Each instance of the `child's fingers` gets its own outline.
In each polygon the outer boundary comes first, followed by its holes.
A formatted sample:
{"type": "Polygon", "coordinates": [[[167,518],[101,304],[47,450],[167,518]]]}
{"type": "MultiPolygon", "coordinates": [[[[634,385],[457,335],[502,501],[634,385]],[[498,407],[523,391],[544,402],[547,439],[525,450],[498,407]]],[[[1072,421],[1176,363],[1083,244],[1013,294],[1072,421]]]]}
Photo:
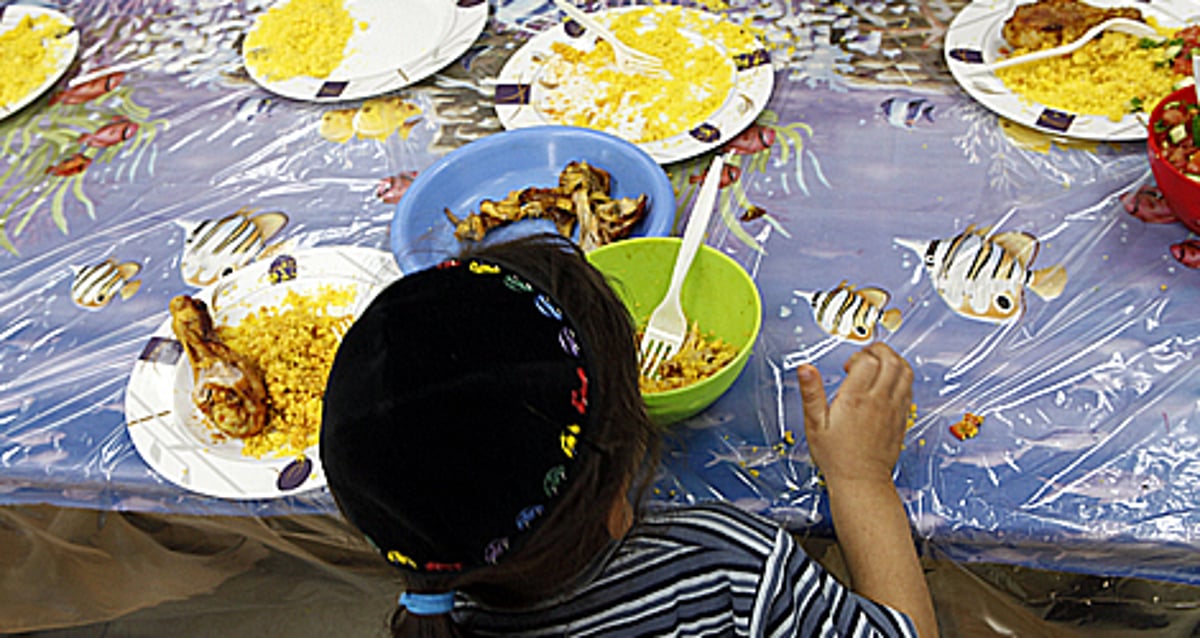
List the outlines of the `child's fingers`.
{"type": "Polygon", "coordinates": [[[825,390],[820,374],[814,366],[806,364],[797,368],[797,376],[799,383],[806,430],[824,430],[827,426],[827,412],[828,408],[825,390]]]}
{"type": "Polygon", "coordinates": [[[889,348],[877,351],[880,363],[880,370],[877,377],[877,381],[880,387],[878,389],[888,396],[894,396],[902,394],[908,390],[907,386],[911,386],[911,370],[906,361],[889,348]]]}
{"type": "Polygon", "coordinates": [[[844,367],[847,375],[840,388],[838,393],[869,393],[876,384],[876,379],[880,370],[880,358],[869,349],[863,349],[853,354],[847,361],[844,367]]]}

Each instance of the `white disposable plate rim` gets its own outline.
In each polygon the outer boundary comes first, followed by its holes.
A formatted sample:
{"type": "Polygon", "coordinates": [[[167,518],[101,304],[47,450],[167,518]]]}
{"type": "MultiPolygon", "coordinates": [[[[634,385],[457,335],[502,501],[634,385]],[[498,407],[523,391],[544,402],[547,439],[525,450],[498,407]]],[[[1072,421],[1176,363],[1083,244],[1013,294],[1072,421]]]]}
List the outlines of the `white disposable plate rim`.
{"type": "MultiPolygon", "coordinates": [[[[1018,6],[1031,3],[1035,0],[976,0],[962,9],[952,21],[944,38],[944,57],[953,77],[960,87],[979,103],[997,114],[1020,124],[1051,135],[1085,140],[1117,142],[1145,140],[1147,132],[1145,124],[1138,114],[1128,114],[1119,121],[1114,121],[1103,115],[1076,114],[1025,101],[1006,87],[994,73],[980,71],[976,65],[995,61],[995,43],[1003,38],[1000,34],[1003,24],[1018,6]]],[[[1090,4],[1104,8],[1117,7],[1133,7],[1159,19],[1161,26],[1180,27],[1196,16],[1188,14],[1186,0],[1154,0],[1145,3],[1126,0],[1089,0],[1090,4]]]]}
{"type": "MultiPolygon", "coordinates": [[[[465,53],[475,41],[486,25],[488,14],[488,3],[484,0],[460,0],[450,3],[437,2],[437,6],[448,7],[431,26],[443,33],[437,46],[415,53],[412,58],[388,64],[386,69],[355,67],[360,58],[352,54],[327,78],[301,76],[282,80],[269,80],[246,63],[243,52],[243,64],[251,79],[270,92],[292,99],[321,103],[339,102],[367,98],[403,88],[420,81],[442,69],[465,53]],[[352,68],[343,68],[350,62],[352,68]]],[[[399,0],[351,0],[349,9],[354,16],[356,7],[368,7],[376,5],[392,6],[399,0]]],[[[357,28],[348,45],[349,50],[355,47],[355,38],[360,32],[357,28]]],[[[380,25],[372,25],[369,29],[377,29],[380,25]]]]}
{"type": "MultiPolygon", "coordinates": [[[[193,416],[176,414],[181,377],[190,383],[190,366],[186,355],[174,337],[169,315],[151,335],[133,367],[125,397],[125,411],[128,431],[139,454],[150,467],[167,481],[185,489],[210,496],[238,500],[279,498],[322,488],[326,483],[316,447],[306,451],[303,463],[294,458],[244,457],[229,452],[236,444],[232,442],[221,444],[224,449],[215,449],[194,434],[193,425],[183,421],[193,416]],[[284,484],[280,477],[291,472],[297,477],[296,485],[284,484]]],[[[289,257],[295,260],[297,281],[310,281],[313,286],[323,282],[342,283],[351,279],[370,287],[369,296],[403,274],[389,251],[347,245],[303,249],[246,266],[232,275],[233,282],[249,283],[248,290],[239,292],[248,295],[261,286],[278,260],[289,257]]],[[[216,290],[228,282],[222,282],[192,294],[210,304],[216,290]]],[[[354,308],[360,311],[368,299],[358,299],[354,308]]]]}
{"type": "Polygon", "coordinates": [[[0,34],[9,31],[25,16],[49,15],[69,25],[69,32],[61,37],[66,39],[68,46],[60,54],[54,69],[38,87],[11,103],[0,105],[0,120],[15,113],[35,100],[52,87],[66,72],[77,54],[79,45],[79,34],[72,19],[57,10],[39,6],[14,4],[0,7],[0,34]]]}

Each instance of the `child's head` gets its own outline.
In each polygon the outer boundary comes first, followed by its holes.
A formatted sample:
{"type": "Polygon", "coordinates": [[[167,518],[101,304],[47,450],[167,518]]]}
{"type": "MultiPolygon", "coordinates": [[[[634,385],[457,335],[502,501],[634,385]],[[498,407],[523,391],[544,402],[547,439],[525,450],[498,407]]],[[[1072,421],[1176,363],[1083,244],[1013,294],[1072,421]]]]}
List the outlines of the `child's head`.
{"type": "Polygon", "coordinates": [[[658,434],[645,413],[638,389],[634,333],[626,310],[604,280],[572,244],[550,235],[483,248],[428,270],[407,275],[381,292],[347,333],[334,362],[325,395],[321,455],[329,486],[343,511],[392,564],[403,569],[411,589],[466,591],[496,605],[521,605],[546,597],[579,572],[610,540],[606,524],[612,504],[624,495],[628,480],[645,479],[657,452],[658,434]]]}

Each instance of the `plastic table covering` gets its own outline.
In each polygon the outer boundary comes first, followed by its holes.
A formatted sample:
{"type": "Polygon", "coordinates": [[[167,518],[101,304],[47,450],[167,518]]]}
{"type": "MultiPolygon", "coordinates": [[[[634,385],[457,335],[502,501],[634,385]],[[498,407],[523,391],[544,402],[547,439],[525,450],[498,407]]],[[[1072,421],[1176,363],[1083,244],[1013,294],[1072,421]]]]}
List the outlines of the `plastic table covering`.
{"type": "MultiPolygon", "coordinates": [[[[737,2],[721,11],[764,30],[777,74],[774,95],[752,130],[740,140],[708,241],[742,263],[761,287],[765,326],[750,363],[731,391],[707,411],[673,427],[654,499],[662,503],[725,499],[799,529],[830,531],[825,493],[806,452],[794,368],[811,361],[835,390],[854,344],[823,331],[802,294],[849,285],[884,290],[903,321],[894,331],[876,325],[874,335],[904,354],[916,370],[916,412],[897,471],[897,483],[922,541],[952,559],[1200,583],[1197,563],[1200,408],[1200,274],[1186,264],[1190,233],[1179,223],[1149,223],[1127,211],[1139,187],[1153,184],[1142,143],[1068,142],[1010,124],[975,103],[959,89],[942,63],[941,38],[963,1],[881,0],[873,2],[737,2]],[[990,324],[953,311],[935,289],[918,253],[896,240],[952,239],[973,226],[986,234],[1022,233],[1037,243],[1035,270],[1060,264],[1069,277],[1062,295],[1047,300],[1026,289],[1014,320],[990,324]],[[950,429],[969,415],[980,417],[977,436],[959,439],[950,429]]],[[[289,221],[271,241],[296,247],[352,245],[386,249],[394,202],[412,176],[452,149],[498,131],[490,83],[515,48],[559,19],[549,2],[493,1],[488,26],[467,54],[433,77],[395,93],[416,115],[385,137],[339,137],[322,128],[323,117],[360,108],[362,103],[308,104],[275,97],[252,83],[239,62],[239,39],[265,2],[112,0],[55,4],[80,25],[80,57],[56,90],[0,125],[0,503],[213,516],[283,517],[337,512],[326,489],[270,500],[226,500],[190,493],[157,475],[135,450],[125,424],[124,395],[132,367],[174,295],[195,291],[180,276],[185,224],[220,219],[242,209],[285,212],[289,221]],[[109,260],[139,264],[136,293],[88,309],[72,298],[77,270],[109,260]],[[77,101],[52,97],[70,78],[102,68],[124,69],[101,93],[77,101]],[[98,149],[81,148],[78,136],[124,121],[124,139],[98,149]],[[85,149],[92,161],[69,163],[85,149]]],[[[708,156],[666,166],[678,189],[681,223],[708,156]]]]}

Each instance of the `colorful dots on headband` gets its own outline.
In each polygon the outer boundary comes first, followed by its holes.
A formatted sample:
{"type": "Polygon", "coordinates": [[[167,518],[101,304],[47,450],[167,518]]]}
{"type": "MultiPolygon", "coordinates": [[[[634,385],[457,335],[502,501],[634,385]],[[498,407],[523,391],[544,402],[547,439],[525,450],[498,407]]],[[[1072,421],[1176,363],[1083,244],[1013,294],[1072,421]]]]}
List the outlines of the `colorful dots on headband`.
{"type": "Polygon", "coordinates": [[[560,345],[564,351],[571,356],[578,358],[580,355],[580,349],[574,332],[569,326],[563,326],[559,333],[559,341],[560,345]]]}
{"type": "MultiPolygon", "coordinates": [[[[522,330],[512,338],[525,347],[520,350],[545,377],[546,383],[532,384],[523,382],[512,389],[540,427],[527,430],[532,433],[529,457],[518,459],[523,467],[512,471],[513,485],[494,501],[477,529],[458,537],[447,533],[447,538],[423,539],[402,530],[379,530],[388,540],[380,551],[392,565],[422,572],[458,572],[495,564],[520,548],[524,540],[552,512],[556,502],[568,489],[578,463],[592,453],[587,437],[591,378],[589,373],[586,335],[578,334],[566,309],[534,279],[485,257],[443,261],[435,267],[443,272],[430,281],[443,282],[455,292],[447,302],[477,304],[522,330]],[[554,448],[554,434],[558,435],[559,449],[554,448]]],[[[511,356],[504,347],[497,356],[511,356]]]]}
{"type": "Polygon", "coordinates": [[[417,563],[413,559],[394,549],[387,552],[386,558],[391,564],[417,569],[418,567],[417,563]]]}
{"type": "Polygon", "coordinates": [[[548,296],[544,294],[538,294],[535,301],[537,309],[544,315],[549,318],[556,320],[562,320],[562,312],[548,296]]]}
{"type": "Polygon", "coordinates": [[[574,459],[578,436],[582,430],[578,424],[571,424],[566,427],[560,435],[560,443],[563,453],[570,459],[574,459]]]}
{"type": "Polygon", "coordinates": [[[533,291],[533,287],[527,282],[522,279],[518,276],[512,273],[505,275],[504,282],[507,287],[515,292],[524,293],[529,293],[533,291]]]}
{"type": "Polygon", "coordinates": [[[503,555],[508,551],[509,545],[509,539],[506,537],[495,539],[485,548],[483,557],[486,564],[496,564],[503,555]]]}
{"type": "Polygon", "coordinates": [[[558,493],[560,485],[566,480],[566,468],[562,465],[557,465],[549,469],[543,479],[543,491],[548,498],[555,496],[558,493]]]}
{"type": "Polygon", "coordinates": [[[469,268],[470,272],[477,274],[499,274],[501,269],[497,266],[482,263],[475,261],[470,261],[469,268]]]}
{"type": "Polygon", "coordinates": [[[586,413],[588,400],[587,396],[588,392],[588,379],[583,367],[577,368],[577,374],[580,381],[580,388],[571,391],[571,402],[573,406],[581,415],[586,413]]]}
{"type": "Polygon", "coordinates": [[[536,519],[544,513],[545,509],[544,505],[539,504],[527,507],[518,513],[515,522],[517,529],[521,531],[528,529],[536,519]]]}

